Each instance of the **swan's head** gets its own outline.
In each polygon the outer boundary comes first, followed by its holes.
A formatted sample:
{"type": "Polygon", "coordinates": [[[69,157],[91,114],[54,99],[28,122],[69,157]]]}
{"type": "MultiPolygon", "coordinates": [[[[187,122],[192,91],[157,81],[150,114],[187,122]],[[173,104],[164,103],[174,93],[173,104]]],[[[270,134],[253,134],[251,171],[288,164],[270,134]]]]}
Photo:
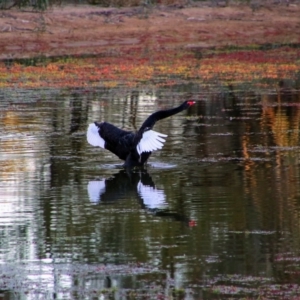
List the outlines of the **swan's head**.
{"type": "Polygon", "coordinates": [[[187,102],[188,106],[189,107],[195,104],[196,102],[192,100],[188,100],[187,102]]]}
{"type": "Polygon", "coordinates": [[[196,103],[196,102],[192,100],[188,100],[184,102],[181,107],[184,109],[187,109],[196,103]]]}

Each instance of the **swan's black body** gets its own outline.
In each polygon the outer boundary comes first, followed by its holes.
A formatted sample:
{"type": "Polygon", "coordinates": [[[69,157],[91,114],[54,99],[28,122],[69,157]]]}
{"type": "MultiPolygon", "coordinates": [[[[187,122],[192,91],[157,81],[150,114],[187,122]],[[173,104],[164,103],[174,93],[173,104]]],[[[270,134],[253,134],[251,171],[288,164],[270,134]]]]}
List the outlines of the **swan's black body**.
{"type": "Polygon", "coordinates": [[[144,165],[154,150],[160,149],[165,141],[165,140],[161,138],[167,136],[156,132],[151,131],[156,122],[160,120],[176,114],[188,108],[196,102],[193,101],[185,101],[180,106],[171,109],[158,111],[150,115],[144,122],[137,132],[126,131],[118,128],[110,123],[105,122],[90,124],[87,135],[89,143],[94,146],[99,146],[108,150],[117,155],[120,159],[125,161],[124,167],[132,167],[144,165]],[[95,141],[94,138],[99,138],[99,141],[95,141]]]}

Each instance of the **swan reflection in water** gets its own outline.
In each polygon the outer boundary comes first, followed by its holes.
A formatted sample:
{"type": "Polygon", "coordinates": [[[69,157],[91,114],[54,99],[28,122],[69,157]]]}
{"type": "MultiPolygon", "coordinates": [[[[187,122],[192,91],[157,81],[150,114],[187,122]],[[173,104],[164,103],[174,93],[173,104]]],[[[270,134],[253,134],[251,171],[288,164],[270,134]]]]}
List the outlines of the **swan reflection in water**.
{"type": "Polygon", "coordinates": [[[108,204],[119,200],[126,195],[136,195],[141,203],[141,207],[156,216],[172,218],[177,221],[180,221],[191,227],[196,225],[195,221],[191,220],[182,213],[171,211],[168,207],[164,190],[156,188],[151,176],[144,170],[141,172],[128,172],[125,170],[121,170],[121,171],[113,175],[113,177],[106,179],[89,181],[87,188],[90,201],[95,204],[108,204]]]}

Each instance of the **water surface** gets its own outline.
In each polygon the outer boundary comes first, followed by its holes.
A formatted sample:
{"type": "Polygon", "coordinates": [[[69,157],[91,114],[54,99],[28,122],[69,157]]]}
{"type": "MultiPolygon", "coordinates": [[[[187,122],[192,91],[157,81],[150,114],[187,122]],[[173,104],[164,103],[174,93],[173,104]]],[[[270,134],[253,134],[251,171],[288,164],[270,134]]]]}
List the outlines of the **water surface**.
{"type": "Polygon", "coordinates": [[[175,297],[189,299],[215,299],[219,297],[254,298],[261,296],[280,299],[299,294],[300,223],[299,218],[300,189],[299,174],[299,147],[300,95],[298,89],[252,91],[240,89],[236,91],[228,89],[220,91],[204,90],[196,86],[179,86],[170,88],[143,90],[102,89],[89,91],[31,90],[2,90],[0,95],[2,99],[0,119],[1,132],[0,161],[1,166],[0,181],[1,204],[0,215],[1,236],[0,245],[0,286],[7,299],[90,299],[99,297],[121,299],[147,297],[153,299],[175,297]],[[157,123],[155,130],[169,135],[162,151],[153,153],[145,170],[123,171],[120,160],[108,151],[92,147],[86,143],[85,132],[88,124],[96,120],[106,120],[122,128],[133,130],[138,128],[146,117],[154,111],[175,106],[187,98],[194,98],[198,103],[187,111],[157,123]]]}

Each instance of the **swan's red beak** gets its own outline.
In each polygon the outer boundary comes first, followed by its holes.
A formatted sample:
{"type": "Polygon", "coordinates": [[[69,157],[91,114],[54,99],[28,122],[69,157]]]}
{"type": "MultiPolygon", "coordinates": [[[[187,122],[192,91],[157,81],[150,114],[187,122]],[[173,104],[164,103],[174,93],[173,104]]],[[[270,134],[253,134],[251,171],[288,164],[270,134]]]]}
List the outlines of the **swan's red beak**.
{"type": "Polygon", "coordinates": [[[196,102],[191,100],[187,102],[189,105],[190,106],[194,105],[196,102]]]}

